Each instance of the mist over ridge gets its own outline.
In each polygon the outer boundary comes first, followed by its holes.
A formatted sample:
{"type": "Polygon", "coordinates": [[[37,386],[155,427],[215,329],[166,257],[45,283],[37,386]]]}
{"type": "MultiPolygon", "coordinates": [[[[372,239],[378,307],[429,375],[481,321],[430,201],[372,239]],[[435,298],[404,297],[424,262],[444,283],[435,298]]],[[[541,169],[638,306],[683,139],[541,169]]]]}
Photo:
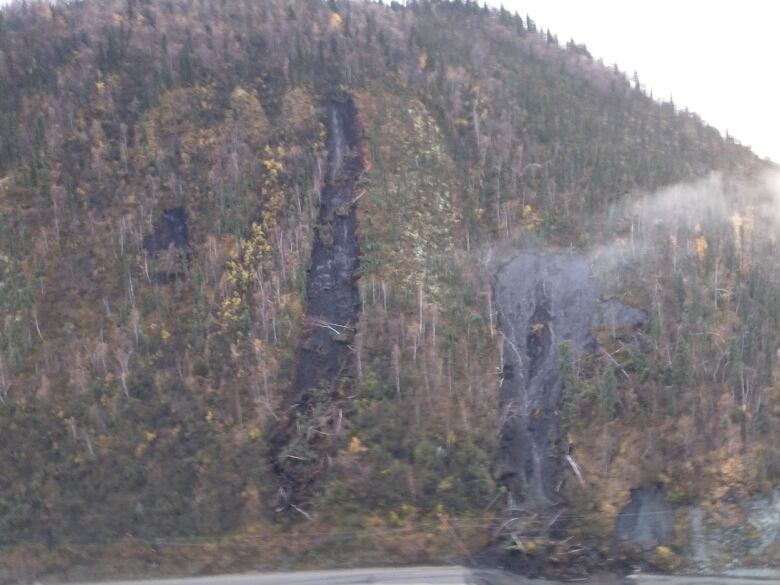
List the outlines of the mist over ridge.
{"type": "Polygon", "coordinates": [[[775,535],[772,497],[780,482],[780,387],[780,271],[775,247],[780,211],[777,170],[694,115],[648,96],[640,83],[524,17],[470,2],[436,0],[389,4],[348,1],[88,0],[68,3],[16,2],[0,18],[0,438],[0,515],[0,580],[116,574],[223,572],[272,567],[440,563],[474,556],[552,577],[580,578],[596,568],[716,571],[732,562],[730,545],[746,564],[776,566],[780,544],[757,539],[753,520],[775,535]]]}

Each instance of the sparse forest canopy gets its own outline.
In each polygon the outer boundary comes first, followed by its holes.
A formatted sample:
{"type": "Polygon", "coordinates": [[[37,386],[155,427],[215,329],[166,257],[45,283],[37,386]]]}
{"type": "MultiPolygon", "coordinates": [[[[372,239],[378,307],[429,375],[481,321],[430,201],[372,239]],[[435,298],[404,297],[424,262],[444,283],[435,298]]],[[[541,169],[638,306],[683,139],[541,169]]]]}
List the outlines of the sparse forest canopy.
{"type": "Polygon", "coordinates": [[[333,0],[86,0],[75,2],[15,1],[0,12],[0,462],[0,555],[12,561],[38,545],[41,559],[68,544],[113,546],[124,538],[277,536],[304,521],[324,530],[361,528],[369,535],[348,544],[408,561],[442,558],[453,549],[451,517],[465,522],[459,547],[480,547],[489,537],[479,521],[499,513],[506,497],[495,472],[501,346],[490,289],[496,259],[520,247],[572,247],[585,250],[627,241],[647,255],[603,278],[617,295],[648,310],[652,318],[644,341],[613,331],[598,332],[610,358],[594,354],[564,369],[564,426],[583,446],[582,458],[593,470],[587,492],[571,496],[583,510],[615,512],[632,481],[664,474],[681,501],[720,488],[735,474],[747,494],[780,480],[780,458],[768,448],[780,433],[775,361],[780,301],[773,240],[755,229],[760,219],[742,206],[728,222],[633,223],[638,211],[624,206],[626,195],[705,177],[713,170],[745,176],[762,165],[749,151],[690,114],[653,100],[621,72],[603,66],[584,48],[537,29],[532,19],[458,0],[382,4],[333,0]],[[319,325],[306,311],[307,271],[314,239],[327,246],[334,221],[319,214],[329,163],[327,105],[352,100],[360,125],[359,148],[364,167],[353,188],[360,258],[355,280],[360,294],[360,319],[340,337],[352,356],[339,388],[323,386],[280,447],[269,440],[294,407],[291,393],[302,344],[319,325]],[[310,487],[291,512],[273,460],[299,461],[295,474],[310,487]],[[702,477],[701,468],[728,464],[725,471],[702,477]],[[621,440],[632,446],[624,453],[612,452],[621,440]],[[682,443],[692,432],[707,439],[682,443]],[[612,463],[627,480],[615,482],[612,463]]]}

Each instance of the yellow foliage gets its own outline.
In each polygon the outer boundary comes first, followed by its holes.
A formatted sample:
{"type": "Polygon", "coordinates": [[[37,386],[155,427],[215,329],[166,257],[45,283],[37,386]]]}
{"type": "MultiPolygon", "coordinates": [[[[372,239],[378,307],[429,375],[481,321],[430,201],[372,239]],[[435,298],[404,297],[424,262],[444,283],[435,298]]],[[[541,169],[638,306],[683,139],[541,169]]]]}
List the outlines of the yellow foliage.
{"type": "Polygon", "coordinates": [[[708,245],[707,241],[703,236],[699,236],[694,240],[697,257],[701,261],[703,261],[708,249],[708,245]]]}
{"type": "Polygon", "coordinates": [[[368,450],[363,444],[357,436],[354,436],[351,440],[348,446],[348,452],[353,453],[362,453],[368,450]]]}
{"type": "MultiPolygon", "coordinates": [[[[280,186],[280,176],[284,170],[284,165],[280,160],[284,155],[284,148],[278,147],[274,150],[267,146],[264,151],[265,157],[261,162],[265,171],[261,187],[266,200],[261,222],[252,223],[250,237],[240,241],[231,253],[227,265],[226,277],[230,284],[244,291],[249,288],[257,271],[261,269],[261,262],[271,254],[273,248],[268,238],[275,232],[278,221],[278,214],[284,204],[285,196],[280,186]]],[[[235,293],[239,295],[222,304],[225,313],[237,313],[230,308],[237,309],[242,300],[240,294],[235,293]]]]}
{"type": "Polygon", "coordinates": [[[262,354],[263,348],[263,341],[257,338],[254,338],[252,343],[254,351],[258,356],[262,354]]]}
{"type": "Polygon", "coordinates": [[[281,162],[271,159],[267,159],[262,162],[268,175],[270,179],[275,179],[278,174],[283,171],[284,168],[281,162]]]}
{"type": "Polygon", "coordinates": [[[238,322],[243,311],[244,304],[241,295],[236,291],[234,291],[233,295],[224,300],[220,308],[220,318],[224,326],[228,326],[231,324],[238,322]]]}
{"type": "Polygon", "coordinates": [[[453,480],[450,475],[439,482],[437,489],[438,492],[442,492],[451,490],[453,486],[453,480]]]}
{"type": "Polygon", "coordinates": [[[155,432],[147,431],[145,434],[145,440],[148,442],[152,442],[157,438],[157,434],[155,432]]]}
{"type": "Polygon", "coordinates": [[[390,523],[395,526],[400,526],[401,524],[400,518],[398,514],[394,511],[390,511],[388,514],[388,518],[390,523]]]}
{"type": "Polygon", "coordinates": [[[253,426],[249,431],[248,434],[249,438],[254,440],[255,439],[259,438],[261,434],[260,430],[257,426],[253,426]]]}
{"type": "Polygon", "coordinates": [[[735,243],[737,249],[741,249],[742,228],[744,221],[741,215],[737,212],[735,212],[731,219],[732,226],[734,231],[735,243]]]}
{"type": "Polygon", "coordinates": [[[397,511],[392,510],[388,512],[387,516],[390,524],[396,526],[401,526],[413,522],[419,511],[415,506],[407,503],[401,503],[397,511]]]}
{"type": "Polygon", "coordinates": [[[661,570],[670,572],[678,570],[680,567],[682,562],[679,556],[674,553],[668,546],[660,546],[656,547],[653,557],[650,559],[651,565],[661,570]]]}
{"type": "Polygon", "coordinates": [[[240,314],[240,309],[244,302],[242,297],[249,289],[258,271],[262,270],[262,263],[272,252],[272,238],[278,223],[278,215],[285,202],[285,195],[280,185],[280,178],[285,169],[280,159],[286,154],[282,147],[272,148],[267,146],[264,150],[265,157],[261,162],[265,171],[261,186],[265,201],[262,220],[252,224],[250,236],[238,242],[237,246],[231,251],[226,267],[226,278],[230,284],[238,289],[231,297],[223,302],[222,313],[225,318],[237,320],[240,314]]]}
{"type": "Polygon", "coordinates": [[[523,221],[523,224],[526,229],[533,230],[537,229],[542,223],[542,219],[540,215],[532,206],[528,205],[524,205],[521,211],[521,217],[523,221]]]}
{"type": "Polygon", "coordinates": [[[337,13],[333,12],[330,17],[329,22],[330,27],[333,29],[337,29],[341,26],[342,22],[342,20],[341,16],[337,13]]]}
{"type": "Polygon", "coordinates": [[[754,207],[748,206],[745,215],[741,215],[736,211],[732,217],[731,221],[734,232],[735,244],[736,249],[744,254],[743,260],[747,265],[750,261],[750,242],[752,238],[754,226],[754,207]]]}
{"type": "Polygon", "coordinates": [[[420,69],[424,69],[427,65],[428,60],[428,56],[426,52],[422,52],[419,56],[418,61],[418,66],[420,69]]]}
{"type": "Polygon", "coordinates": [[[303,316],[303,306],[300,297],[296,294],[286,293],[281,295],[280,299],[280,305],[286,309],[291,318],[297,318],[303,316]]]}
{"type": "Polygon", "coordinates": [[[160,336],[163,341],[166,342],[170,339],[171,335],[170,332],[165,329],[161,329],[160,336]]]}

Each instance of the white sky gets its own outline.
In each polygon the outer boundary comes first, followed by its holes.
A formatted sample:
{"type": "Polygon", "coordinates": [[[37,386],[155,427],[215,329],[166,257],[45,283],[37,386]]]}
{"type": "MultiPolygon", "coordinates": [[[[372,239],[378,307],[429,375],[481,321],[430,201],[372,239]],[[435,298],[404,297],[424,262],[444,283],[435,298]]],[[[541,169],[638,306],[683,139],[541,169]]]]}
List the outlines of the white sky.
{"type": "Polygon", "coordinates": [[[489,4],[530,15],[540,28],[550,29],[563,44],[571,38],[586,45],[595,59],[602,58],[607,65],[615,63],[630,76],[637,70],[641,83],[658,98],[673,98],[676,106],[698,113],[705,121],[752,148],[759,155],[780,162],[780,69],[777,65],[780,54],[780,3],[776,0],[742,0],[738,2],[719,0],[488,0],[489,4]]]}

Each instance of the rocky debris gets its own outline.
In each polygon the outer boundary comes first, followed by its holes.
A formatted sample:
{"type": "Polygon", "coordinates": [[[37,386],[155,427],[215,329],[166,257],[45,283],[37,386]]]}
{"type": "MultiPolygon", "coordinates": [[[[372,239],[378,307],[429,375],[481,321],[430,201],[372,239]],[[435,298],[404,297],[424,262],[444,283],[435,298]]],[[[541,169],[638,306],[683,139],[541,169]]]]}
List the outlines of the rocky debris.
{"type": "Polygon", "coordinates": [[[550,505],[557,501],[556,489],[559,473],[559,432],[557,410],[562,394],[558,348],[561,343],[568,342],[573,356],[593,345],[590,330],[594,324],[598,297],[586,256],[561,253],[532,254],[525,253],[514,258],[496,274],[494,293],[499,325],[504,337],[504,362],[500,398],[504,415],[501,433],[501,479],[508,485],[515,500],[534,505],[550,505]]]}
{"type": "Polygon", "coordinates": [[[649,319],[647,312],[641,309],[627,305],[614,298],[602,302],[598,314],[598,325],[615,329],[635,329],[643,327],[648,323],[649,319]]]}
{"type": "Polygon", "coordinates": [[[360,299],[357,284],[357,273],[359,266],[359,252],[356,211],[354,203],[356,183],[363,170],[363,161],[357,148],[358,132],[355,104],[351,101],[335,102],[328,106],[329,178],[322,192],[319,219],[312,250],[307,286],[306,305],[307,332],[300,346],[298,368],[294,384],[297,402],[306,402],[318,388],[333,386],[352,357],[349,346],[360,311],[360,299]]]}
{"type": "Polygon", "coordinates": [[[617,541],[629,542],[645,550],[650,550],[661,545],[668,545],[672,543],[674,534],[674,511],[671,505],[667,500],[661,488],[657,486],[635,488],[631,492],[631,500],[623,509],[617,517],[615,528],[615,537],[617,541]]]}
{"type": "Polygon", "coordinates": [[[542,507],[557,504],[560,470],[563,462],[559,445],[558,407],[562,396],[559,348],[565,342],[573,358],[599,348],[591,332],[597,326],[617,329],[636,329],[644,326],[648,320],[646,311],[625,305],[615,298],[601,302],[587,256],[560,252],[520,254],[497,271],[493,290],[499,325],[504,337],[502,377],[500,400],[502,411],[500,478],[509,488],[515,502],[523,502],[525,506],[542,507]]]}
{"type": "Polygon", "coordinates": [[[317,454],[318,446],[327,445],[327,437],[339,435],[342,422],[342,408],[351,380],[353,365],[353,342],[361,307],[357,283],[360,254],[357,231],[356,200],[356,185],[364,169],[364,162],[358,147],[360,133],[355,104],[350,100],[334,101],[327,106],[328,130],[328,178],[321,194],[319,215],[312,248],[306,295],[305,326],[298,348],[295,373],[287,416],[278,425],[271,439],[273,467],[280,481],[281,509],[290,508],[302,513],[296,503],[306,502],[317,476],[326,466],[327,458],[317,454]]]}
{"type": "Polygon", "coordinates": [[[780,488],[776,488],[771,494],[752,498],[739,502],[722,502],[718,508],[718,514],[714,515],[703,506],[696,506],[692,509],[690,518],[690,541],[693,565],[698,571],[705,572],[721,571],[725,569],[736,569],[742,567],[746,559],[751,559],[751,563],[770,563],[775,566],[780,562],[780,488]],[[739,520],[722,523],[721,516],[739,520]]]}
{"type": "Polygon", "coordinates": [[[754,528],[758,538],[751,548],[752,554],[760,554],[766,552],[774,546],[780,554],[780,488],[776,488],[769,496],[752,499],[749,503],[748,523],[754,528]]]}

